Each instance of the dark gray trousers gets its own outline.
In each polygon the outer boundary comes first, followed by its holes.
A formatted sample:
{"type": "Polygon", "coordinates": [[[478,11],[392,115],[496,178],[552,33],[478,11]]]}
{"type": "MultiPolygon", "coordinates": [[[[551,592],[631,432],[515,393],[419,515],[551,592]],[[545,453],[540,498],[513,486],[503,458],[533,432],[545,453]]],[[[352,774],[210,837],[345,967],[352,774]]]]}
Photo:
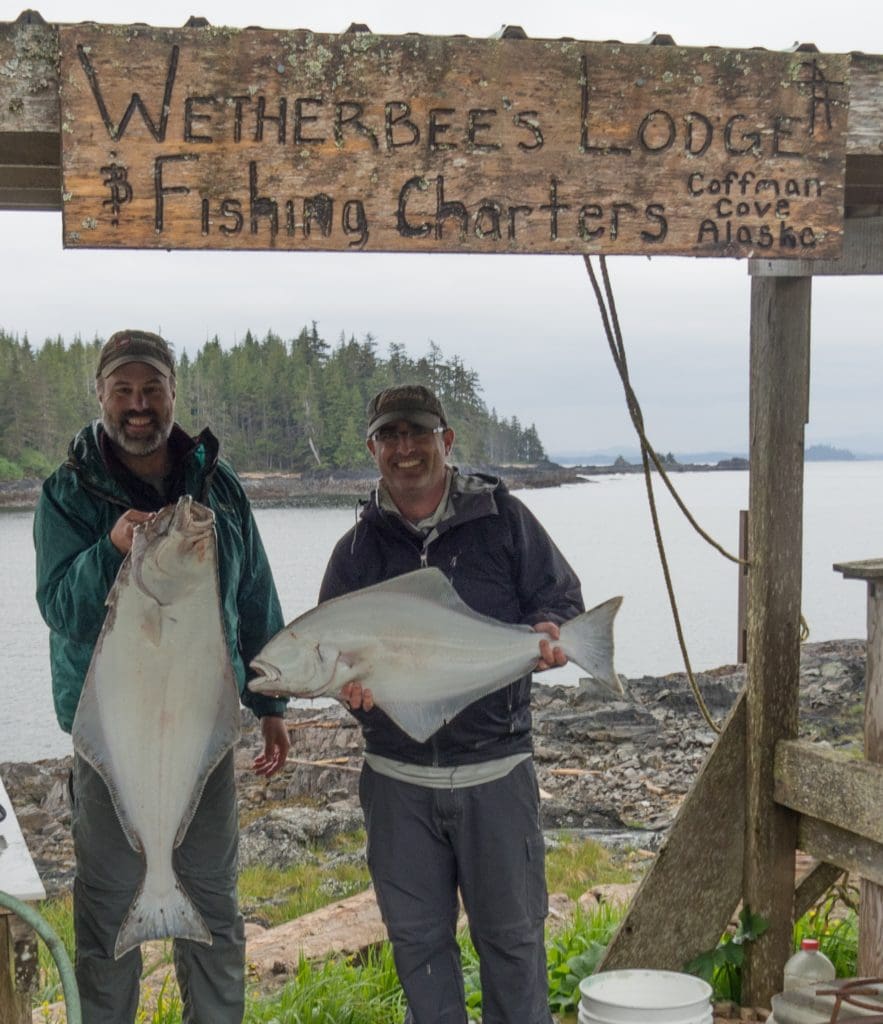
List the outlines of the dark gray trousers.
{"type": "Polygon", "coordinates": [[[467,1020],[462,973],[456,935],[459,888],[468,919],[471,935],[480,960],[483,1024],[551,1024],[544,932],[548,903],[544,870],[544,844],[540,826],[538,789],[532,761],[526,759],[501,780],[462,789],[434,789],[396,781],[364,766],[359,786],[368,839],[368,861],[379,905],[392,945],[397,972],[409,1006],[405,1024],[464,1024],[467,1020]]]}
{"type": "MultiPolygon", "coordinates": [[[[79,755],[74,761],[72,827],[76,857],[76,876],[74,886],[74,922],[76,941],[76,975],[82,1004],[83,1024],[130,1024],[136,1019],[142,963],[140,949],[133,949],[116,961],[113,954],[117,933],[144,873],[143,859],[130,846],[120,826],[104,781],[79,755]]],[[[212,933],[212,946],[185,940],[174,941],[174,961],[183,1003],[182,1024],[241,1024],[244,1012],[245,933],[237,899],[238,817],[232,751],[211,774],[188,832],[173,856],[175,871],[212,933]]]]}

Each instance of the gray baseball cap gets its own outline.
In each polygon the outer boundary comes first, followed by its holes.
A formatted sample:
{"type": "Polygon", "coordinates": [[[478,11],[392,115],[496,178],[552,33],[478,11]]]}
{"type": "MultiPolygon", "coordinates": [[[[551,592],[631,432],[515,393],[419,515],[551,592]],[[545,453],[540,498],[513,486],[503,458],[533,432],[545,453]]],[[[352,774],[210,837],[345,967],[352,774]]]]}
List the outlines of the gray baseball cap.
{"type": "Polygon", "coordinates": [[[366,434],[369,438],[376,430],[390,423],[403,420],[428,428],[442,426],[447,427],[447,418],[441,401],[429,388],[418,384],[405,384],[384,389],[371,399],[367,407],[367,418],[368,422],[366,434]]]}
{"type": "Polygon", "coordinates": [[[163,338],[156,334],[139,330],[126,329],[115,333],[109,338],[101,349],[96,376],[106,378],[128,362],[139,362],[147,364],[155,368],[167,378],[175,378],[175,360],[170,346],[163,338]]]}

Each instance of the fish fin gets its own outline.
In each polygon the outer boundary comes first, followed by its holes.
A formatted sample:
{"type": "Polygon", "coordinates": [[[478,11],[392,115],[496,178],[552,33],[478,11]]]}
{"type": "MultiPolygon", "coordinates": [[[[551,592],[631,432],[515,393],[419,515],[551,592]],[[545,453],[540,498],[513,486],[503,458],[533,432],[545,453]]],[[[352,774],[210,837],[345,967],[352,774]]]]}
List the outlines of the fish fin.
{"type": "MultiPolygon", "coordinates": [[[[411,599],[422,599],[439,604],[453,611],[464,614],[474,620],[482,620],[497,626],[501,625],[499,620],[475,611],[461,598],[446,575],[436,567],[425,567],[332,599],[330,601],[345,600],[357,593],[361,596],[373,593],[395,594],[411,599]]],[[[511,628],[530,632],[532,627],[525,625],[511,624],[511,628]]]]}
{"type": "Polygon", "coordinates": [[[172,937],[182,939],[187,939],[208,945],[212,945],[212,936],[202,917],[177,878],[173,890],[162,900],[147,896],[143,884],[139,889],[120,928],[114,947],[114,957],[119,960],[125,953],[147,941],[172,937]]]}
{"type": "Polygon", "coordinates": [[[424,742],[477,698],[473,695],[456,700],[438,701],[429,704],[405,701],[397,702],[385,702],[381,706],[386,715],[405,732],[418,742],[424,742]]]}
{"type": "Polygon", "coordinates": [[[614,652],[613,621],[622,602],[622,597],[614,597],[565,623],[560,628],[560,646],[568,657],[606,687],[617,697],[624,696],[622,684],[614,668],[613,659],[614,652]]]}

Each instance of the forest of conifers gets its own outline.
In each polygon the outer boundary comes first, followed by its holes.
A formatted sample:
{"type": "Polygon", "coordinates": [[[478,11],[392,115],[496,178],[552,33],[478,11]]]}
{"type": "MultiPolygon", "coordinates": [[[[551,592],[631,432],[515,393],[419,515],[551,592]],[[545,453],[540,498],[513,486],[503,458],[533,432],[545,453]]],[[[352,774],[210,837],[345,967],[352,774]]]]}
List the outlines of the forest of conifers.
{"type": "MultiPolygon", "coordinates": [[[[321,338],[315,323],[288,341],[270,331],[261,341],[249,332],[234,346],[223,349],[217,338],[204,344],[194,357],[178,353],[176,419],[191,434],[207,426],[221,439],[222,453],[238,471],[296,472],[312,468],[357,468],[371,463],[364,439],[366,405],[371,396],[384,387],[405,381],[429,384],[442,399],[456,433],[456,462],[470,466],[534,463],[546,457],[534,426],[523,427],[515,416],[502,419],[482,401],[479,376],[455,356],[446,360],[438,346],[431,342],[427,354],[414,360],[401,344],[391,343],[385,358],[378,354],[376,340],[367,334],[362,341],[342,336],[334,347],[321,338]]],[[[99,414],[94,388],[94,375],[102,339],[65,343],[60,336],[35,349],[24,339],[0,330],[0,480],[44,476],[65,458],[72,435],[99,414]]]]}

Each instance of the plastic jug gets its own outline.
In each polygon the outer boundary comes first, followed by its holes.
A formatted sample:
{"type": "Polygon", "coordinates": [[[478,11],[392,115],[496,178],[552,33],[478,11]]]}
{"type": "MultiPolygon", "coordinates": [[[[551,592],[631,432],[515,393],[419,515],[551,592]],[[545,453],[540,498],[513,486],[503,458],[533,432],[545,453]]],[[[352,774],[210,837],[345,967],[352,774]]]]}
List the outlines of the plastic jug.
{"type": "Polygon", "coordinates": [[[836,972],[832,963],[819,949],[819,940],[806,938],[801,941],[801,949],[791,956],[784,966],[784,992],[806,990],[813,993],[818,986],[827,984],[835,978],[836,972]]]}

